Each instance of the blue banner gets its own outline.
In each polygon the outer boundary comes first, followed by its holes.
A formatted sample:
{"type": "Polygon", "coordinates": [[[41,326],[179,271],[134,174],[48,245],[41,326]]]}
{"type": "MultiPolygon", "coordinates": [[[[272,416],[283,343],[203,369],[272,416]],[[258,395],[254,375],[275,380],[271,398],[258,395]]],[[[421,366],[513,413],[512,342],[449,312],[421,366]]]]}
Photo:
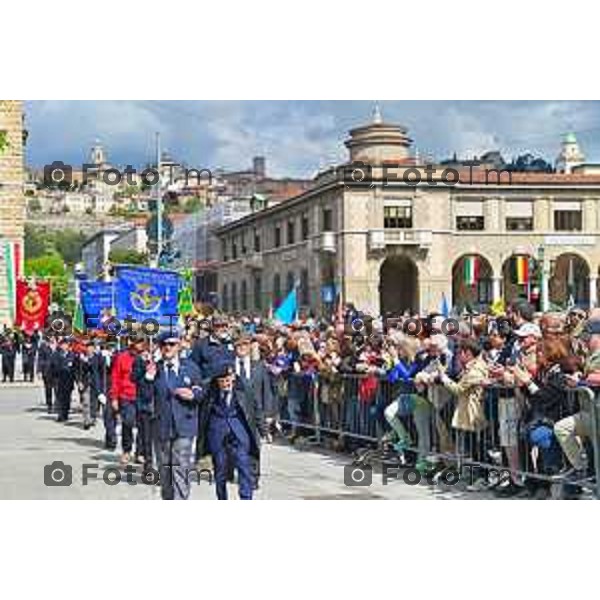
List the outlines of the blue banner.
{"type": "Polygon", "coordinates": [[[86,326],[94,328],[97,327],[98,320],[104,309],[111,309],[113,304],[113,286],[112,282],[95,281],[89,281],[83,280],[79,282],[80,300],[84,316],[86,326]]]}
{"type": "Polygon", "coordinates": [[[173,325],[177,322],[178,304],[178,293],[180,285],[180,278],[177,272],[145,267],[118,267],[115,283],[115,301],[117,318],[122,321],[128,318],[140,323],[149,319],[155,319],[162,325],[173,325]]]}

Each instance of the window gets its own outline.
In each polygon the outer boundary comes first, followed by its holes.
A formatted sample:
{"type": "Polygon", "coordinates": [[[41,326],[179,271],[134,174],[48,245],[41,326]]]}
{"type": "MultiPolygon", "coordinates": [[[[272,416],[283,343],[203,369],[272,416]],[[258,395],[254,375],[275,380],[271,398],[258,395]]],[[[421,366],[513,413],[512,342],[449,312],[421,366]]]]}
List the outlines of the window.
{"type": "Polygon", "coordinates": [[[322,232],[328,232],[333,231],[333,216],[332,209],[328,208],[324,208],[322,212],[322,232]]]}
{"type": "Polygon", "coordinates": [[[533,230],[533,217],[506,217],[506,231],[529,231],[533,230]]]}
{"type": "Polygon", "coordinates": [[[254,244],[253,244],[255,253],[256,252],[260,252],[261,248],[261,243],[260,236],[258,230],[255,229],[254,232],[254,244]]]}
{"type": "Polygon", "coordinates": [[[412,206],[384,206],[384,228],[413,228],[412,213],[412,206]]]}
{"type": "Polygon", "coordinates": [[[290,271],[290,272],[287,273],[286,286],[286,294],[290,292],[293,289],[295,280],[294,279],[294,273],[290,271]]]}
{"type": "Polygon", "coordinates": [[[236,282],[232,282],[231,287],[231,310],[233,311],[237,311],[238,304],[237,301],[237,284],[236,282]]]}
{"type": "Polygon", "coordinates": [[[229,309],[228,288],[227,284],[223,284],[222,289],[222,307],[223,311],[227,312],[229,309]]]}
{"type": "Polygon", "coordinates": [[[309,280],[308,269],[302,269],[301,273],[300,288],[300,304],[304,306],[309,305],[309,280]]]}
{"type": "Polygon", "coordinates": [[[223,261],[227,261],[228,260],[227,249],[227,244],[226,240],[222,240],[221,243],[221,247],[222,259],[223,261]]]}
{"type": "Polygon", "coordinates": [[[309,229],[309,222],[308,213],[307,215],[306,213],[302,215],[301,222],[301,237],[303,241],[307,240],[310,234],[309,229]]]}
{"type": "Polygon", "coordinates": [[[241,238],[241,253],[242,255],[246,255],[247,251],[247,249],[245,241],[245,233],[242,233],[241,238]]]}
{"type": "Polygon", "coordinates": [[[237,247],[237,243],[235,239],[233,240],[232,241],[232,259],[235,260],[236,260],[238,256],[237,247]]]}
{"type": "Polygon", "coordinates": [[[278,249],[281,245],[281,230],[279,226],[276,226],[274,230],[274,247],[278,249]]]}
{"type": "Polygon", "coordinates": [[[456,229],[464,231],[467,230],[484,230],[484,217],[480,216],[457,216],[456,219],[456,229]]]}
{"type": "Polygon", "coordinates": [[[295,223],[293,220],[289,220],[287,224],[287,243],[290,244],[294,244],[295,242],[295,223]]]}
{"type": "Polygon", "coordinates": [[[247,311],[248,309],[247,287],[247,283],[246,280],[242,280],[241,287],[241,307],[242,311],[247,311]]]}
{"type": "Polygon", "coordinates": [[[281,278],[279,274],[275,274],[273,280],[273,293],[275,305],[276,307],[280,304],[281,300],[281,278]]]}
{"type": "Polygon", "coordinates": [[[582,212],[579,210],[554,210],[554,229],[557,231],[582,231],[582,212]]]}
{"type": "Polygon", "coordinates": [[[260,275],[256,275],[254,278],[254,306],[255,310],[260,311],[262,308],[262,281],[260,275]]]}

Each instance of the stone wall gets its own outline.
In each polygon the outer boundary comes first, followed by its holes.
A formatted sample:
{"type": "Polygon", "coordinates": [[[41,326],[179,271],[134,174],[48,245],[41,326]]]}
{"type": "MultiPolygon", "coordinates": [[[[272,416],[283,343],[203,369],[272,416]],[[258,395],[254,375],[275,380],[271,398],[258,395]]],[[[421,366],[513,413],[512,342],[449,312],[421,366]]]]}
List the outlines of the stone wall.
{"type": "Polygon", "coordinates": [[[0,100],[0,132],[7,132],[3,136],[7,143],[4,148],[0,150],[0,306],[0,325],[9,321],[11,299],[7,298],[7,288],[6,267],[4,255],[4,249],[6,241],[19,242],[23,249],[23,230],[25,218],[25,200],[23,188],[24,178],[23,121],[23,101],[0,100]]]}

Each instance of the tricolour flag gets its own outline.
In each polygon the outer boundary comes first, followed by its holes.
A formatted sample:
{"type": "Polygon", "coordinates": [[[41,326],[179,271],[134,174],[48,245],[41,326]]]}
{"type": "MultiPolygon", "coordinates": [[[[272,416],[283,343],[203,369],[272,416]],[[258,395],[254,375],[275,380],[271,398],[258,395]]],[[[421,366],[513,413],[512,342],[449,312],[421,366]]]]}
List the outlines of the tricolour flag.
{"type": "Polygon", "coordinates": [[[527,285],[529,281],[529,258],[525,256],[519,256],[515,258],[516,272],[516,281],[518,285],[527,285]]]}
{"type": "Polygon", "coordinates": [[[473,286],[478,282],[480,274],[480,259],[476,256],[469,256],[464,259],[464,281],[466,285],[473,286]]]}

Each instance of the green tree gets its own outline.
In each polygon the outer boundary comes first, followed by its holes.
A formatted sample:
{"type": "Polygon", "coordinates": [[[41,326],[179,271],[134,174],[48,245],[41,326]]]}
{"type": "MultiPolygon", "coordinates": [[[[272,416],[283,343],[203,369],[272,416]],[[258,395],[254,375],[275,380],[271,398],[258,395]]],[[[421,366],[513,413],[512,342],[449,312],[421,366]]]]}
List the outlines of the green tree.
{"type": "Polygon", "coordinates": [[[148,257],[147,253],[138,252],[134,250],[120,249],[112,249],[109,254],[109,259],[112,264],[123,264],[148,265],[148,257]]]}
{"type": "Polygon", "coordinates": [[[87,237],[82,232],[71,229],[65,229],[55,233],[54,245],[57,251],[62,257],[65,263],[69,265],[73,265],[80,260],[81,253],[81,249],[87,237]]]}
{"type": "Polygon", "coordinates": [[[52,289],[52,301],[57,303],[63,306],[67,296],[68,286],[68,276],[64,261],[60,255],[53,251],[52,253],[25,260],[25,275],[28,277],[35,276],[41,279],[46,279],[50,280],[52,289]]]}

